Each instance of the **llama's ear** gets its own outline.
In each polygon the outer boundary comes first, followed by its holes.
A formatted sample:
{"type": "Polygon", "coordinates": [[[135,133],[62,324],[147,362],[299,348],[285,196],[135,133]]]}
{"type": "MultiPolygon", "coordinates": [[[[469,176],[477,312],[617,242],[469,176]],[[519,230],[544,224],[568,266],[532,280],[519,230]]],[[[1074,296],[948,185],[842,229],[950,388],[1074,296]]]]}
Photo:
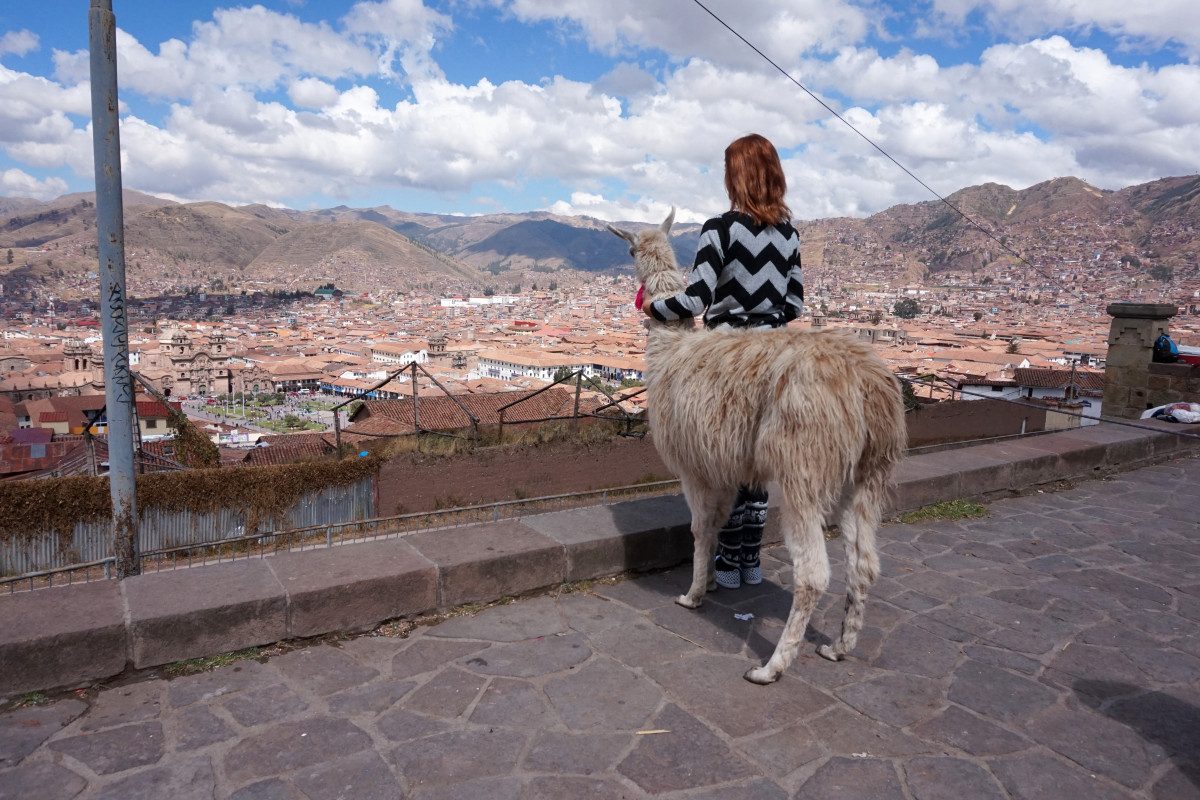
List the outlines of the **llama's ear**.
{"type": "Polygon", "coordinates": [[[660,227],[661,230],[664,235],[668,234],[673,223],[676,211],[675,207],[673,205],[669,214],[660,227]]]}
{"type": "Polygon", "coordinates": [[[609,231],[628,242],[632,245],[636,244],[633,234],[617,228],[610,224],[605,225],[609,231]]]}

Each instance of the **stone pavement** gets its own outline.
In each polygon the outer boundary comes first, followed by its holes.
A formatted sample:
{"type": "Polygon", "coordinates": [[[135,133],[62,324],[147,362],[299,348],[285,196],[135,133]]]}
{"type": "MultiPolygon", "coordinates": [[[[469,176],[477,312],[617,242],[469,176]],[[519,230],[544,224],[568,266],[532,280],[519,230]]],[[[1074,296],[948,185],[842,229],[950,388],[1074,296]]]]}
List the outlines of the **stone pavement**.
{"type": "MultiPolygon", "coordinates": [[[[94,700],[70,698],[0,714],[0,798],[127,800],[392,798],[497,800],[657,798],[723,800],[923,800],[1200,798],[1200,459],[1145,469],[1071,490],[994,502],[984,520],[886,526],[881,532],[884,571],[868,605],[867,626],[852,659],[834,665],[812,651],[840,622],[841,583],[836,579],[813,621],[809,645],[779,684],[759,688],[740,678],[749,661],[769,655],[790,604],[790,570],[781,547],[769,552],[764,585],[711,594],[698,613],[672,604],[689,577],[687,567],[568,594],[527,599],[416,630],[405,639],[377,636],[319,645],[169,681],[151,677],[103,689],[94,700]]],[[[829,546],[839,571],[840,542],[829,546]]]]}

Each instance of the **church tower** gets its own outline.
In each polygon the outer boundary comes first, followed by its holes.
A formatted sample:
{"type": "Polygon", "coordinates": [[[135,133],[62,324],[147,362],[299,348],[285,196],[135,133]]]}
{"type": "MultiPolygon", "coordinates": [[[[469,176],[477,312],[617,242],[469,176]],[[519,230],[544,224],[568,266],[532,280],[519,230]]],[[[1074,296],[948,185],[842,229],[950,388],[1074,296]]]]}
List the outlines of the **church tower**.
{"type": "Polygon", "coordinates": [[[90,348],[82,341],[77,339],[69,339],[65,341],[63,350],[64,370],[69,371],[82,371],[89,370],[94,366],[92,362],[93,358],[90,348]]]}

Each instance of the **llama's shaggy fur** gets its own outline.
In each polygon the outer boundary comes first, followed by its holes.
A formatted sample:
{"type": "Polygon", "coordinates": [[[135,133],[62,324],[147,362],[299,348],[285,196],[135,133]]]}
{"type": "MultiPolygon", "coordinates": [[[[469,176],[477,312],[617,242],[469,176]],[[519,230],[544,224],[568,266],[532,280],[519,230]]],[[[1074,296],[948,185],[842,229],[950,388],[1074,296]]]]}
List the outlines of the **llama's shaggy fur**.
{"type": "MultiPolygon", "coordinates": [[[[783,329],[700,330],[650,321],[646,376],[651,433],[664,463],[679,477],[690,509],[695,545],[692,586],[676,602],[695,609],[711,584],[717,533],[729,514],[738,485],[776,485],[783,537],[793,563],[793,604],[777,648],[767,662],[746,672],[746,679],[763,685],[777,680],[795,658],[814,607],[828,585],[830,573],[822,527],[825,519],[838,521],[846,549],[848,597],[841,635],[834,646],[821,646],[820,655],[836,661],[853,649],[862,626],[866,594],[880,567],[874,540],[892,472],[906,445],[906,428],[899,384],[881,358],[857,338],[844,332],[783,329]]],[[[628,242],[648,302],[676,294],[686,285],[667,238],[674,213],[659,227],[633,234],[609,227],[628,242]]]]}

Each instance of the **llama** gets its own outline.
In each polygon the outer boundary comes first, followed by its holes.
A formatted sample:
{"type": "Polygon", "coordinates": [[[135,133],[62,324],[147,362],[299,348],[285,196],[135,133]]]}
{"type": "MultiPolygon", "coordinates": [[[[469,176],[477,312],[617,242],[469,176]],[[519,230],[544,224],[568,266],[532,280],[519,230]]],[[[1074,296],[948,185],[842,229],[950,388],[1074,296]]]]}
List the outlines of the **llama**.
{"type": "MultiPolygon", "coordinates": [[[[665,324],[647,321],[646,378],[651,433],[663,462],[678,476],[689,508],[695,547],[691,587],[676,603],[694,610],[712,587],[716,535],[729,514],[738,485],[777,484],[783,537],[793,564],[793,603],[774,655],[745,674],[746,680],[763,685],[775,682],[794,660],[813,610],[829,583],[830,571],[823,532],[824,519],[837,520],[845,546],[847,566],[847,607],[838,642],[818,648],[820,656],[837,662],[854,648],[863,623],[867,591],[880,570],[874,541],[893,469],[906,445],[906,426],[899,384],[880,356],[850,333],[779,328],[696,331],[689,322],[665,324]]],[[[673,295],[686,286],[667,236],[674,218],[674,208],[661,226],[635,234],[609,226],[611,231],[627,241],[648,302],[673,295]]]]}

